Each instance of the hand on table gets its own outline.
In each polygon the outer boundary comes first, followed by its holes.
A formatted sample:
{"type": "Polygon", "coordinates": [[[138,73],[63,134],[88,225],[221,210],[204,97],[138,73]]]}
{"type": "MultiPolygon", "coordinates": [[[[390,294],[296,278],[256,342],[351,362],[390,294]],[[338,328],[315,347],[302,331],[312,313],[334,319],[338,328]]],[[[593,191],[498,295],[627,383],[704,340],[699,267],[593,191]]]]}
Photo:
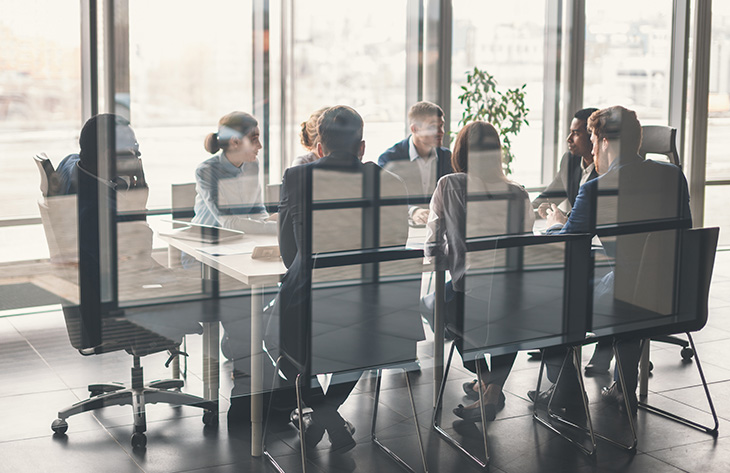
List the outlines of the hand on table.
{"type": "Polygon", "coordinates": [[[567,215],[560,210],[557,205],[553,204],[549,204],[549,207],[546,211],[546,216],[547,220],[548,228],[558,224],[563,225],[568,221],[567,215]]]}

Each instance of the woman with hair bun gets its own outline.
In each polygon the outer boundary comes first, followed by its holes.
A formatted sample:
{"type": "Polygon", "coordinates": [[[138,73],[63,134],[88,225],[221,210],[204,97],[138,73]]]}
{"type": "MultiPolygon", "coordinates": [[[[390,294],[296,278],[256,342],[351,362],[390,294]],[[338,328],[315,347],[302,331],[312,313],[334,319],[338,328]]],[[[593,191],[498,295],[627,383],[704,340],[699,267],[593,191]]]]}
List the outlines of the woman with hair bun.
{"type": "Polygon", "coordinates": [[[319,159],[317,152],[317,145],[319,142],[319,138],[317,130],[319,118],[330,107],[324,107],[314,112],[313,112],[307,120],[301,123],[300,141],[302,146],[309,152],[298,157],[293,161],[292,166],[310,163],[319,159]]]}
{"type": "Polygon", "coordinates": [[[263,202],[262,186],[259,180],[259,166],[257,155],[262,146],[259,139],[260,133],[257,120],[250,114],[243,112],[232,112],[219,119],[218,132],[207,134],[204,144],[206,150],[214,156],[201,163],[196,170],[196,188],[195,215],[191,222],[201,224],[234,229],[254,233],[276,233],[276,224],[266,211],[263,202]]]}

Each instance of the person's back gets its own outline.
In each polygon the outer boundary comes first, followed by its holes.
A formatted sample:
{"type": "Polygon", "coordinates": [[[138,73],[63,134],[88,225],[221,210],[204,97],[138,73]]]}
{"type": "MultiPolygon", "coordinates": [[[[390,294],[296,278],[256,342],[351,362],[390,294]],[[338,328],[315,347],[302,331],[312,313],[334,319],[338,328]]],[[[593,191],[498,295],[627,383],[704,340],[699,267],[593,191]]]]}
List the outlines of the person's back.
{"type": "MultiPolygon", "coordinates": [[[[326,110],[319,123],[320,143],[317,150],[321,158],[312,163],[288,168],[283,177],[279,210],[279,244],[283,260],[288,269],[283,278],[277,301],[280,352],[284,357],[281,370],[291,379],[304,370],[306,361],[316,350],[310,344],[309,336],[313,317],[326,317],[326,313],[310,310],[314,300],[312,285],[314,280],[335,279],[340,283],[361,283],[362,273],[345,267],[344,273],[338,273],[340,267],[330,270],[313,270],[307,259],[317,253],[380,247],[387,244],[405,244],[407,225],[404,217],[405,207],[379,207],[382,193],[400,185],[399,194],[403,194],[402,185],[398,179],[371,163],[363,164],[362,118],[350,107],[338,106],[326,110]],[[376,236],[371,232],[376,228],[367,223],[377,218],[388,231],[376,236]]],[[[313,410],[306,435],[316,444],[327,429],[333,449],[349,449],[355,445],[352,435],[354,428],[340,416],[337,410],[353,389],[360,372],[353,366],[354,374],[344,378],[335,376],[326,393],[314,388],[304,399],[313,410]]],[[[364,336],[368,333],[366,328],[359,326],[364,336]]],[[[339,365],[342,370],[346,371],[346,365],[339,365]]],[[[344,316],[339,312],[333,316],[344,316]]]]}

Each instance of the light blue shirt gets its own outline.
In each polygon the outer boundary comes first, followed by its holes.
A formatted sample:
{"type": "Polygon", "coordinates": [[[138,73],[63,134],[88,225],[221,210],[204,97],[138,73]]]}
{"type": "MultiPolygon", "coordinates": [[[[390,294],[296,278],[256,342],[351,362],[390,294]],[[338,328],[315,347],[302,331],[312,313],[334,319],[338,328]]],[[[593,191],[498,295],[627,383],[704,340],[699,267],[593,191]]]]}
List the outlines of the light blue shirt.
{"type": "Polygon", "coordinates": [[[233,165],[222,153],[208,159],[199,165],[196,171],[196,186],[195,215],[191,222],[207,225],[223,227],[255,233],[276,233],[276,222],[264,222],[269,216],[265,209],[263,202],[262,187],[259,181],[259,161],[243,163],[240,167],[233,165]]]}

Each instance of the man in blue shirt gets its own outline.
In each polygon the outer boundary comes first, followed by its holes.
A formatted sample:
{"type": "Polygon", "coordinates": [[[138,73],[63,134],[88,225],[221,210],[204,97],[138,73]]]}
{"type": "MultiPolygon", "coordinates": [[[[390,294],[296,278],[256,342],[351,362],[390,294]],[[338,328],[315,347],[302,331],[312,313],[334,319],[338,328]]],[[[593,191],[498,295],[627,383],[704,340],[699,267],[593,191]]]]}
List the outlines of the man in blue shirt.
{"type": "MultiPolygon", "coordinates": [[[[652,220],[675,220],[676,224],[672,228],[687,228],[691,226],[688,189],[686,179],[679,168],[671,164],[646,160],[637,155],[641,141],[641,126],[634,112],[618,105],[595,112],[588,118],[588,128],[591,138],[594,161],[599,177],[581,186],[569,218],[554,204],[547,210],[549,233],[589,233],[600,236],[602,225],[643,222],[650,224],[652,220]]],[[[606,275],[599,285],[605,287],[604,295],[597,291],[594,305],[610,294],[616,301],[625,297],[621,292],[628,281],[634,281],[646,240],[646,234],[631,234],[601,241],[607,255],[615,260],[615,270],[606,275]],[[625,277],[613,276],[623,269],[625,277]]],[[[626,395],[633,415],[637,408],[636,391],[641,340],[623,340],[618,347],[623,366],[627,392],[623,393],[616,382],[602,391],[602,396],[605,400],[623,405],[626,395]]],[[[565,408],[569,402],[568,398],[577,386],[561,386],[557,388],[565,408]]],[[[546,400],[547,393],[531,392],[527,395],[532,399],[546,400]]],[[[614,379],[618,381],[618,372],[614,369],[614,379]]],[[[574,379],[569,372],[566,380],[574,379]]]]}

